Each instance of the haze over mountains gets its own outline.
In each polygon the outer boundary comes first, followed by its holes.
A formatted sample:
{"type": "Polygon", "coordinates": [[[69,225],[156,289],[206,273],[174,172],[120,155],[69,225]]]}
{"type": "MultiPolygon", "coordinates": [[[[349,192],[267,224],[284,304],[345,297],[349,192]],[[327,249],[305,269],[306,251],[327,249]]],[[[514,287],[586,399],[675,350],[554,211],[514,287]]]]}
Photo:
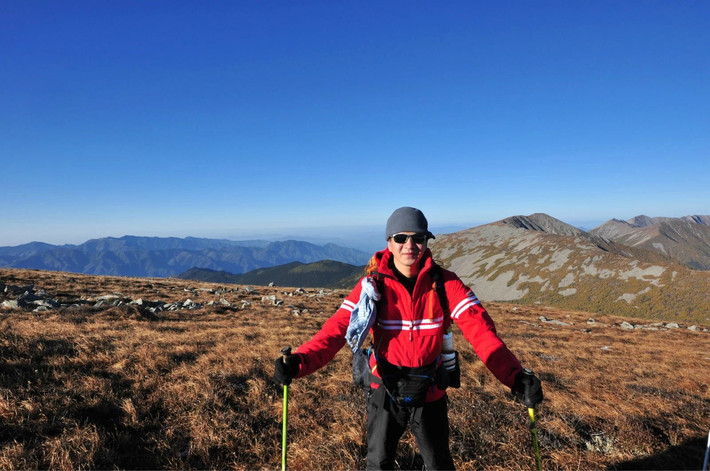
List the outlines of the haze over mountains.
{"type": "Polygon", "coordinates": [[[259,240],[249,241],[234,241],[218,239],[192,238],[166,238],[125,236],[120,238],[104,238],[91,240],[79,245],[56,246],[39,242],[35,242],[14,247],[0,247],[0,267],[44,269],[88,274],[151,277],[167,277],[176,275],[194,267],[198,267],[237,273],[242,273],[259,268],[275,266],[297,261],[307,263],[323,260],[333,260],[356,265],[365,264],[371,255],[354,249],[340,247],[333,244],[317,245],[306,242],[292,240],[273,242],[259,240]]]}

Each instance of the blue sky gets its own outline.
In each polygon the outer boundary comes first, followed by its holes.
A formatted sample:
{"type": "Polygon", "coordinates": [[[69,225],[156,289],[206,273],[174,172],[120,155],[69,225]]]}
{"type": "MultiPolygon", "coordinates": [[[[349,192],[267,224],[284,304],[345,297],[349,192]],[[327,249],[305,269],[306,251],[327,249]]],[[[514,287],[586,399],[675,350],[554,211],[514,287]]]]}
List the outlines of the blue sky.
{"type": "Polygon", "coordinates": [[[710,1],[447,2],[65,1],[0,1],[0,246],[30,242],[81,243],[90,238],[127,235],[233,238],[299,236],[341,241],[382,235],[386,218],[397,206],[421,207],[433,228],[469,227],[515,215],[542,212],[588,229],[611,218],[627,219],[640,214],[677,217],[710,212],[710,1]]]}

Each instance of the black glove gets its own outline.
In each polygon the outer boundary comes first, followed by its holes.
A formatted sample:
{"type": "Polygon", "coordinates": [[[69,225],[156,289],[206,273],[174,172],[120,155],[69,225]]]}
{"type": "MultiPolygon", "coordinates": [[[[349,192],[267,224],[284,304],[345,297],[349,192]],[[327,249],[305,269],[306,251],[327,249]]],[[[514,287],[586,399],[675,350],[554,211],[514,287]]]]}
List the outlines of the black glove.
{"type": "Polygon", "coordinates": [[[540,379],[538,379],[530,369],[522,369],[516,376],[513,388],[512,389],[513,394],[522,399],[527,408],[533,408],[543,400],[543,393],[540,379]]]}
{"type": "Polygon", "coordinates": [[[298,374],[301,361],[300,355],[286,355],[285,361],[283,356],[280,356],[275,362],[274,381],[278,384],[289,385],[294,377],[298,374]]]}

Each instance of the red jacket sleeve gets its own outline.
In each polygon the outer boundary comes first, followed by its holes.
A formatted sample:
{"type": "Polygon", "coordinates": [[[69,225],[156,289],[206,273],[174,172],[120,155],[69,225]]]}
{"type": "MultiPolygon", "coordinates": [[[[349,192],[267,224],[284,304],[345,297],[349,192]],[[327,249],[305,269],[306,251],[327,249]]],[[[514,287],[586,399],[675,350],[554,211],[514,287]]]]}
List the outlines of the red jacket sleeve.
{"type": "Polygon", "coordinates": [[[445,285],[450,307],[452,320],[458,325],[464,336],[471,344],[477,355],[500,382],[512,388],[517,373],[523,369],[517,358],[507,347],[498,335],[493,321],[472,290],[467,287],[455,275],[450,279],[446,279],[445,285]]]}
{"type": "Polygon", "coordinates": [[[310,340],[298,347],[295,353],[301,356],[301,362],[299,372],[296,377],[302,377],[310,374],[327,364],[345,344],[345,336],[352,312],[359,300],[362,287],[359,281],[349,295],[345,298],[335,314],[328,319],[321,328],[310,340]]]}

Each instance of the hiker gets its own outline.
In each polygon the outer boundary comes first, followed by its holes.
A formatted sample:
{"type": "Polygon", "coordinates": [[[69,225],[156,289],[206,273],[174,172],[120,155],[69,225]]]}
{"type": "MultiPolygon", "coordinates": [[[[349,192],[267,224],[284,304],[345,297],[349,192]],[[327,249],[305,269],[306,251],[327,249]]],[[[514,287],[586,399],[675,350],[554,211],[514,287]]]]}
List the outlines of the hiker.
{"type": "Polygon", "coordinates": [[[409,424],[427,469],[455,469],[449,448],[449,432],[446,391],[448,385],[457,386],[456,369],[450,363],[457,358],[451,350],[450,323],[456,323],[477,354],[494,376],[531,407],[541,402],[543,395],[540,380],[525,369],[497,335],[494,323],[475,295],[455,274],[436,265],[426,242],[433,237],[424,214],[416,208],[404,207],[394,211],[386,223],[387,248],[375,254],[368,267],[369,276],[362,279],[345,299],[337,311],[310,340],[299,347],[295,353],[276,360],[274,378],[277,383],[288,385],[292,379],[308,375],[327,364],[348,341],[356,355],[369,332],[372,336],[372,345],[367,356],[367,469],[393,469],[399,440],[409,424]]]}

